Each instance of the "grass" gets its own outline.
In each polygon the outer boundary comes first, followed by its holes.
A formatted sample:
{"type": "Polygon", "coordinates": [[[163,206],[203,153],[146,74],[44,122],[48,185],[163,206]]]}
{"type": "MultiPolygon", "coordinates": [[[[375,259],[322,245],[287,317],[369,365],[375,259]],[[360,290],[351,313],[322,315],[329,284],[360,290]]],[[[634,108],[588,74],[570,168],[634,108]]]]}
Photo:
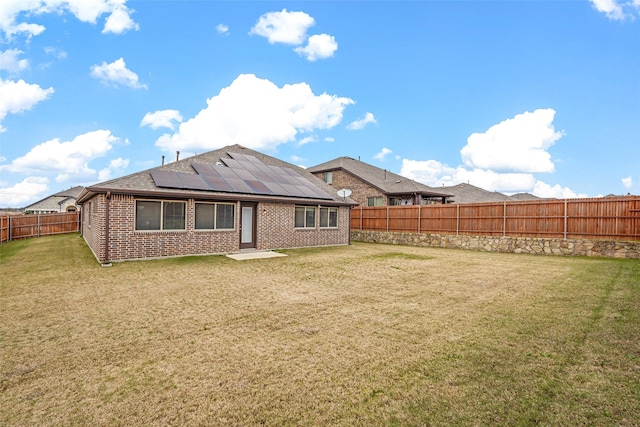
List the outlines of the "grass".
{"type": "Polygon", "coordinates": [[[640,262],[632,260],[546,257],[356,243],[352,246],[281,251],[288,257],[239,262],[219,256],[119,263],[101,268],[79,236],[67,235],[12,242],[0,246],[0,425],[315,425],[350,426],[391,425],[637,425],[640,414],[640,262]]]}

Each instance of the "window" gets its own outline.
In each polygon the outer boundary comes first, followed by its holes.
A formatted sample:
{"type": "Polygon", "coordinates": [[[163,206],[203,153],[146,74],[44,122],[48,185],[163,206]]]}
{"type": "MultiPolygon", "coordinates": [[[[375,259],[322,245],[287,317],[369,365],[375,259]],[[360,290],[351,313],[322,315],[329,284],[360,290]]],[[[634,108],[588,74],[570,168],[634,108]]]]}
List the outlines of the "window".
{"type": "Polygon", "coordinates": [[[135,226],[136,230],[185,230],[185,222],[186,202],[151,201],[139,200],[136,203],[136,213],[135,226]]]}
{"type": "Polygon", "coordinates": [[[295,206],[295,228],[315,228],[315,207],[295,206]]]}
{"type": "Polygon", "coordinates": [[[234,229],[235,217],[234,218],[235,206],[236,205],[227,203],[195,203],[195,229],[205,229],[209,230],[216,229],[234,229]]]}
{"type": "Polygon", "coordinates": [[[332,172],[324,172],[323,175],[323,181],[328,184],[332,184],[332,172]]]}
{"type": "Polygon", "coordinates": [[[368,197],[367,200],[367,206],[382,206],[383,204],[383,200],[382,196],[379,196],[375,197],[368,197]]]}
{"type": "Polygon", "coordinates": [[[338,208],[333,207],[331,208],[320,208],[319,211],[320,218],[320,222],[319,226],[322,228],[337,228],[338,208]]]}

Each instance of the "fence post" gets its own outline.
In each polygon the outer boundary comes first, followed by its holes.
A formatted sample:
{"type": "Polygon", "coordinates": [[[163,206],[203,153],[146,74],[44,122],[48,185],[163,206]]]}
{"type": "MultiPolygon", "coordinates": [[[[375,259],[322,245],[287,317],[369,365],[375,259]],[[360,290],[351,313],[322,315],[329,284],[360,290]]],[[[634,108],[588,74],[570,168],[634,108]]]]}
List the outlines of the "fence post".
{"type": "Polygon", "coordinates": [[[12,232],[11,215],[9,215],[8,218],[8,231],[7,242],[10,242],[12,239],[12,232]]]}
{"type": "Polygon", "coordinates": [[[39,237],[40,237],[40,214],[37,214],[37,221],[36,236],[39,237]]]}
{"type": "Polygon", "coordinates": [[[421,219],[421,205],[418,205],[418,219],[417,230],[418,234],[420,233],[421,219]]]}
{"type": "Polygon", "coordinates": [[[505,200],[503,207],[503,237],[507,236],[506,235],[506,213],[507,203],[505,200]]]}
{"type": "Polygon", "coordinates": [[[460,208],[460,204],[456,204],[456,236],[460,235],[459,234],[459,221],[460,217],[459,212],[460,208]]]}
{"type": "Polygon", "coordinates": [[[566,241],[567,237],[567,199],[564,199],[564,226],[563,224],[564,229],[563,233],[563,237],[566,241]]]}
{"type": "Polygon", "coordinates": [[[360,209],[360,229],[362,232],[363,228],[363,208],[361,204],[360,209]]]}
{"type": "Polygon", "coordinates": [[[388,233],[389,229],[389,207],[387,204],[386,211],[386,230],[388,233]]]}

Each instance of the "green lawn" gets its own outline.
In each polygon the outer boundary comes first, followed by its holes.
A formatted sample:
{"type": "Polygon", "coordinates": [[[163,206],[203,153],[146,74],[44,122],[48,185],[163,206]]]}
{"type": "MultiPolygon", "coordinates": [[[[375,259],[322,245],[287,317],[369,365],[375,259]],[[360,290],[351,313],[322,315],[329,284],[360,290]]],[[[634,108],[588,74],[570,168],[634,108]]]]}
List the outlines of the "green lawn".
{"type": "Polygon", "coordinates": [[[240,262],[219,256],[119,263],[101,268],[79,235],[65,235],[0,244],[0,425],[208,425],[306,425],[357,426],[386,425],[637,425],[640,418],[640,261],[534,256],[356,243],[347,247],[287,250],[287,257],[240,262]]]}

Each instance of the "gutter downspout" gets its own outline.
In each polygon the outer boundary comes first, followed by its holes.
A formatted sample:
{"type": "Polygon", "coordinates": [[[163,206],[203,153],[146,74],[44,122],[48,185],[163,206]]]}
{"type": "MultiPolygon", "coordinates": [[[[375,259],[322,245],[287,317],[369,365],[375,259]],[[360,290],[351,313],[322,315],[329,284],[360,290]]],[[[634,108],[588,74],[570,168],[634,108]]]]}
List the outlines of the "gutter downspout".
{"type": "Polygon", "coordinates": [[[105,196],[106,200],[105,228],[105,249],[104,260],[101,266],[110,266],[109,260],[110,254],[109,255],[110,237],[110,208],[111,192],[108,190],[105,196]]]}

